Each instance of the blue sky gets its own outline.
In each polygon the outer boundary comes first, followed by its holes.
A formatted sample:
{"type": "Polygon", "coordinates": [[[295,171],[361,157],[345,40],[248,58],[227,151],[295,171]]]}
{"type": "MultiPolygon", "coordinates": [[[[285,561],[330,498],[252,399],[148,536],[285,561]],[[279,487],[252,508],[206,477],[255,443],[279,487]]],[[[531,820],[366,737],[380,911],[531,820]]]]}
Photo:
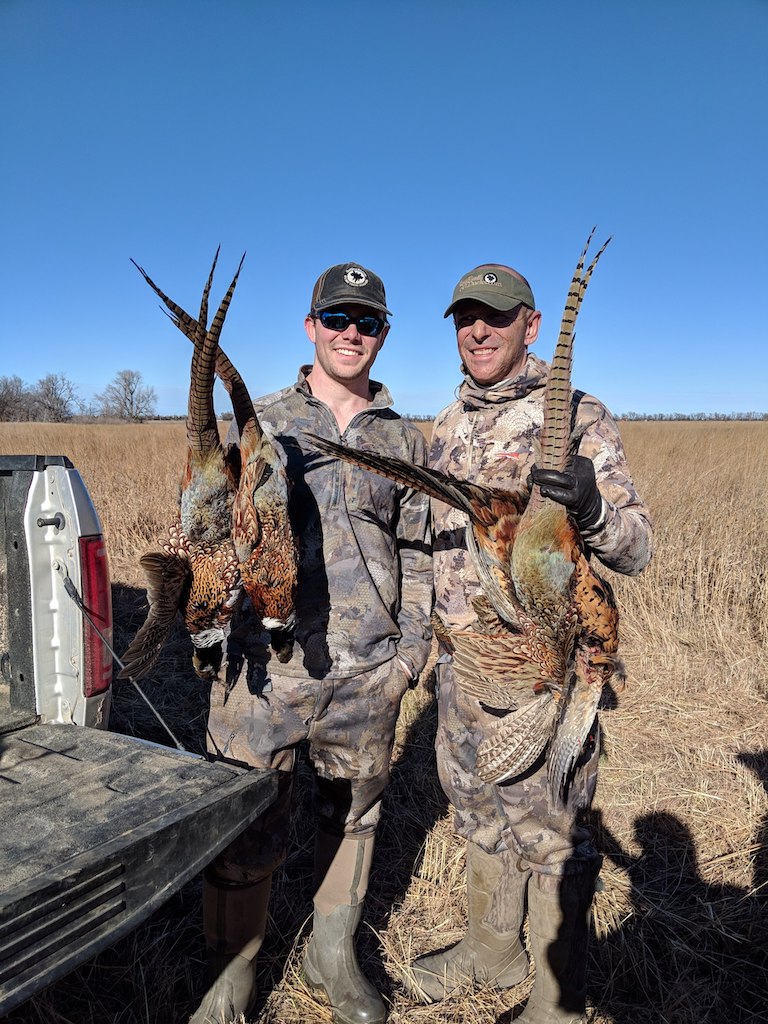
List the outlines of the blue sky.
{"type": "Polygon", "coordinates": [[[0,321],[0,375],[18,375],[30,384],[50,372],[65,372],[87,400],[123,368],[138,369],[158,393],[161,414],[185,412],[191,347],[165,316],[130,261],[133,257],[180,304],[194,313],[217,244],[222,250],[213,297],[220,298],[244,250],[248,254],[221,341],[256,397],[291,382],[313,353],[302,326],[314,280],[328,265],[353,259],[377,271],[385,280],[393,326],[373,374],[387,383],[401,412],[432,414],[450,401],[460,376],[453,332],[442,316],[458,277],[482,261],[513,264],[530,279],[544,321],[534,352],[550,358],[573,265],[591,227],[613,239],[592,280],[577,328],[574,384],[599,396],[615,412],[768,411],[765,310],[768,251],[768,1],[760,0],[648,0],[644,3],[455,0],[359,1],[134,0],[122,4],[94,0],[0,0],[0,95],[3,315],[0,321]]]}

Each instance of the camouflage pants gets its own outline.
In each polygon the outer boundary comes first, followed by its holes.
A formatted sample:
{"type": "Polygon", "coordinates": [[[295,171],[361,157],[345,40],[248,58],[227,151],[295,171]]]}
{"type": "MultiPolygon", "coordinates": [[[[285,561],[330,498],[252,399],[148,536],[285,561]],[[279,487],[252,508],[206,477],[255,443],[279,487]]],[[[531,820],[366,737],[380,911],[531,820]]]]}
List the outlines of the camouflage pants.
{"type": "Polygon", "coordinates": [[[375,832],[379,820],[381,797],[388,783],[395,727],[407,681],[397,658],[368,672],[351,678],[317,680],[279,674],[279,664],[245,663],[230,690],[224,682],[213,684],[208,730],[210,751],[227,760],[255,767],[279,770],[278,800],[214,861],[212,872],[223,880],[253,881],[272,871],[285,859],[291,806],[292,781],[298,743],[307,741],[310,760],[314,766],[320,827],[332,833],[363,836],[375,832]]]}
{"type": "MultiPolygon", "coordinates": [[[[489,853],[509,851],[517,855],[519,868],[556,878],[566,872],[585,870],[599,857],[591,843],[589,830],[577,823],[577,809],[561,808],[553,812],[549,806],[545,765],[535,766],[522,777],[499,784],[486,783],[475,774],[477,751],[487,726],[499,720],[481,708],[477,700],[465,694],[456,680],[452,663],[445,657],[437,665],[439,711],[436,744],[438,772],[442,787],[455,812],[455,827],[457,832],[489,853]]],[[[591,801],[596,783],[599,751],[597,740],[594,751],[580,770],[574,783],[582,808],[591,801]]]]}

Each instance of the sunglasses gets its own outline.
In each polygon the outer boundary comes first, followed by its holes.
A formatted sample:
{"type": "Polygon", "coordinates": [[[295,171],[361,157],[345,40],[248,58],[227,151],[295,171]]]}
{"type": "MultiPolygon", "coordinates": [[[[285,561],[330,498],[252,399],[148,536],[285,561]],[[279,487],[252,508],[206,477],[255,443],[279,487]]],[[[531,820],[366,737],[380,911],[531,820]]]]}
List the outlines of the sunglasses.
{"type": "Polygon", "coordinates": [[[474,326],[475,321],[480,319],[488,326],[495,328],[504,328],[516,321],[524,304],[519,302],[518,305],[509,310],[497,311],[490,307],[481,311],[475,311],[454,315],[454,322],[457,330],[474,326]]]}
{"type": "Polygon", "coordinates": [[[386,325],[386,321],[379,317],[371,315],[365,315],[357,317],[353,317],[343,311],[325,311],[314,314],[326,329],[336,332],[344,332],[353,322],[362,336],[378,337],[386,325]]]}

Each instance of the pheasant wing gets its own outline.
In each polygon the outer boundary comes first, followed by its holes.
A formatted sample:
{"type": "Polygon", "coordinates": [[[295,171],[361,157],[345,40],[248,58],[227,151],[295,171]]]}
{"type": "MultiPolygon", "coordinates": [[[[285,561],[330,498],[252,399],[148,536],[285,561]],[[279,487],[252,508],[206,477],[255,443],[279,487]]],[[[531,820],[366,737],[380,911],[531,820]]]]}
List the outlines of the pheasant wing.
{"type": "Polygon", "coordinates": [[[527,770],[538,760],[549,740],[557,712],[556,705],[551,694],[547,692],[542,694],[499,722],[481,743],[478,749],[476,768],[477,773],[485,782],[497,784],[518,776],[527,770]]]}
{"type": "Polygon", "coordinates": [[[484,594],[498,617],[504,620],[514,628],[519,628],[518,610],[519,606],[513,583],[508,573],[508,555],[512,545],[504,545],[499,548],[489,550],[488,546],[479,544],[475,531],[478,528],[471,528],[466,532],[467,546],[470,556],[484,594]]]}
{"type": "Polygon", "coordinates": [[[597,711],[604,684],[613,673],[621,669],[615,656],[618,648],[618,627],[619,615],[611,585],[595,573],[582,554],[577,560],[572,597],[578,635],[573,655],[573,668],[567,693],[562,703],[560,717],[549,753],[548,766],[551,799],[566,798],[572,781],[574,769],[590,733],[597,711]]]}
{"type": "Polygon", "coordinates": [[[549,683],[551,677],[532,656],[525,637],[511,633],[489,636],[469,631],[452,631],[451,636],[454,648],[454,664],[458,681],[464,692],[492,708],[506,709],[517,707],[521,699],[526,700],[534,690],[549,683]]]}
{"type": "Polygon", "coordinates": [[[573,774],[595,720],[604,682],[608,673],[605,665],[592,665],[591,656],[595,651],[578,645],[574,655],[572,676],[567,694],[561,702],[560,713],[548,754],[548,774],[551,800],[555,803],[560,799],[566,800],[573,774]]]}
{"type": "Polygon", "coordinates": [[[138,680],[149,672],[169,634],[176,615],[180,608],[183,594],[190,581],[190,563],[185,557],[159,552],[149,552],[139,560],[144,569],[148,586],[147,595],[149,603],[149,610],[145,622],[137,633],[123,657],[123,666],[117,677],[122,679],[132,677],[138,680]]]}

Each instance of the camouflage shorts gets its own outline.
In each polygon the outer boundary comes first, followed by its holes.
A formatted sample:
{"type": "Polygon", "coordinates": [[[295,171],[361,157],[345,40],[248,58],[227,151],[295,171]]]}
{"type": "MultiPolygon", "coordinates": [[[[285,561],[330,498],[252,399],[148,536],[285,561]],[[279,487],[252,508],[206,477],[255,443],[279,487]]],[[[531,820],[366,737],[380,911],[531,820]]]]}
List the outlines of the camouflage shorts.
{"type": "Polygon", "coordinates": [[[291,779],[298,744],[307,741],[309,758],[316,770],[316,794],[320,825],[331,831],[362,835],[374,832],[379,818],[381,797],[389,781],[390,763],[396,722],[407,681],[403,670],[396,658],[366,673],[350,678],[320,680],[280,675],[277,663],[245,662],[233,685],[221,682],[213,684],[208,728],[210,752],[224,759],[253,767],[278,769],[283,774],[277,802],[239,837],[216,862],[216,874],[234,880],[253,878],[273,869],[284,858],[289,824],[291,779]]]}
{"type": "MultiPolygon", "coordinates": [[[[457,683],[451,661],[442,659],[436,668],[439,691],[439,711],[436,744],[438,772],[442,786],[455,811],[455,827],[460,834],[490,853],[507,850],[519,855],[520,866],[544,874],[559,875],[575,861],[591,861],[597,856],[591,844],[589,830],[578,824],[576,810],[560,809],[553,812],[548,805],[546,765],[536,765],[523,776],[498,785],[486,783],[475,774],[477,750],[487,727],[498,719],[481,708],[477,700],[466,695],[457,683]]],[[[578,788],[582,807],[590,803],[596,785],[599,750],[595,741],[595,749],[580,770],[574,784],[578,788]]]]}

